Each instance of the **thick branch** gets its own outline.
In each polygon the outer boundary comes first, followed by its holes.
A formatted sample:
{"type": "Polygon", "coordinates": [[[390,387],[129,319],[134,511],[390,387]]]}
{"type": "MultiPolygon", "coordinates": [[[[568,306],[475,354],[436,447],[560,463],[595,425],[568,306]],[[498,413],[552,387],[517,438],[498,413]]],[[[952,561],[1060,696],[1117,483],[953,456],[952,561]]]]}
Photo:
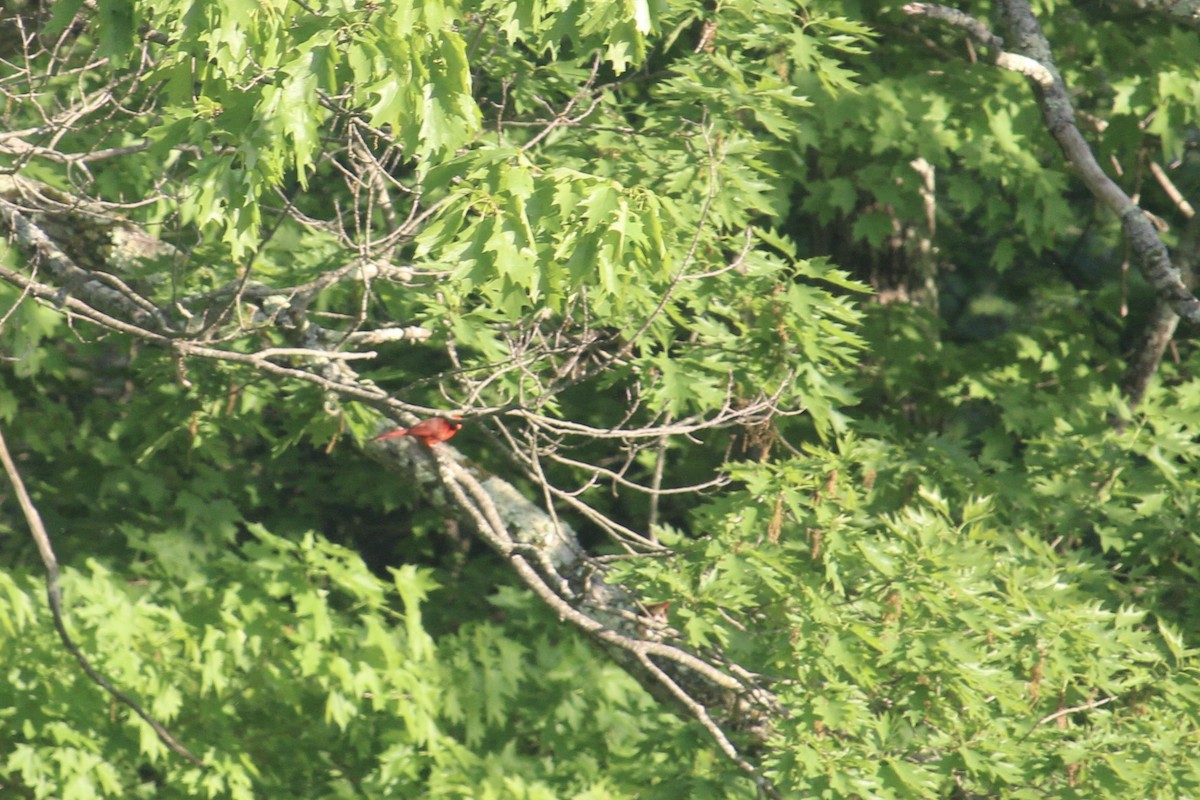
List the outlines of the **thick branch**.
{"type": "MultiPolygon", "coordinates": [[[[1143,399],[1153,376],[1157,371],[1163,355],[1177,328],[1179,317],[1165,301],[1159,299],[1144,327],[1136,349],[1131,357],[1121,383],[1122,389],[1131,408],[1136,408],[1143,399]]],[[[1200,221],[1192,217],[1186,226],[1176,251],[1176,260],[1188,284],[1193,285],[1196,272],[1197,248],[1200,244],[1200,221]]]]}
{"type": "Polygon", "coordinates": [[[1056,67],[1050,46],[1026,0],[1002,0],[998,7],[1013,49],[1005,50],[1005,41],[991,32],[982,22],[956,9],[929,3],[910,3],[904,6],[906,13],[933,18],[962,29],[976,41],[988,48],[997,66],[1025,74],[1033,83],[1045,124],[1092,194],[1119,218],[1143,276],[1157,292],[1159,299],[1122,381],[1122,388],[1132,408],[1140,403],[1181,318],[1200,323],[1200,302],[1191,291],[1184,272],[1172,264],[1168,251],[1147,215],[1103,170],[1075,123],[1075,115],[1068,91],[1056,67]]]}
{"type": "Polygon", "coordinates": [[[1074,121],[1074,110],[1066,87],[1057,70],[1049,44],[1025,0],[1004,0],[998,5],[1007,30],[1008,50],[1002,49],[1005,41],[989,32],[982,23],[957,10],[930,3],[909,3],[903,7],[906,13],[934,18],[960,28],[990,50],[996,65],[1024,74],[1033,81],[1041,110],[1047,127],[1092,194],[1120,219],[1144,277],[1177,314],[1191,322],[1200,323],[1200,302],[1187,287],[1179,271],[1171,263],[1167,249],[1143,211],[1102,169],[1074,121]]]}

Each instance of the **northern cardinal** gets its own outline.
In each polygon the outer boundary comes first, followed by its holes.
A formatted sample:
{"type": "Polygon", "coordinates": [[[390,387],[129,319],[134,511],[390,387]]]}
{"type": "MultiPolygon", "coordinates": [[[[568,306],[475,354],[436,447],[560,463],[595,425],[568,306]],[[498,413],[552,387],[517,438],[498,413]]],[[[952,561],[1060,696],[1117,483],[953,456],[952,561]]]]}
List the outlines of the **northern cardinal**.
{"type": "Polygon", "coordinates": [[[375,441],[402,436],[412,436],[428,447],[451,438],[461,429],[462,425],[456,418],[450,419],[436,417],[423,420],[409,428],[401,428],[383,433],[373,439],[375,441]]]}

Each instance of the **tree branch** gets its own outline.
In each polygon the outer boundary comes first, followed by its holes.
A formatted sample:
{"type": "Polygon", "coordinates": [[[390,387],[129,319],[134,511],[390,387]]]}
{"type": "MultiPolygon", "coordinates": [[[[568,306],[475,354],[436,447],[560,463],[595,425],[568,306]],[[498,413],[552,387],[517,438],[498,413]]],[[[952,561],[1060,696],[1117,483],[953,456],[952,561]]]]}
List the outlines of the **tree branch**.
{"type": "MultiPolygon", "coordinates": [[[[1013,49],[1005,50],[1005,41],[989,31],[983,23],[960,11],[933,3],[908,3],[902,8],[906,13],[938,20],[962,29],[976,41],[989,49],[997,66],[1019,72],[1032,80],[1046,126],[1093,195],[1119,218],[1143,275],[1171,311],[1192,323],[1200,323],[1200,302],[1189,288],[1180,270],[1172,264],[1167,249],[1143,210],[1104,172],[1075,123],[1074,111],[1067,88],[1057,70],[1050,47],[1026,0],[1002,0],[998,7],[1013,49]]],[[[1126,391],[1144,391],[1144,381],[1148,379],[1147,366],[1156,366],[1161,350],[1172,334],[1174,326],[1165,324],[1166,315],[1157,311],[1153,331],[1138,363],[1131,368],[1145,376],[1128,384],[1126,391]]]]}
{"type": "Polygon", "coordinates": [[[76,660],[88,678],[120,703],[128,707],[152,728],[161,742],[174,752],[194,764],[203,767],[204,762],[176,739],[165,726],[143,709],[139,703],[118,688],[95,668],[74,641],[67,630],[63,615],[59,568],[47,531],[8,450],[2,431],[0,431],[0,460],[12,485],[46,570],[47,597],[55,628],[63,645],[76,660]]]}
{"type": "MultiPolygon", "coordinates": [[[[431,498],[471,521],[486,543],[507,559],[522,582],[561,618],[588,635],[657,697],[670,702],[709,731],[720,748],[765,790],[770,786],[735,741],[734,731],[747,741],[740,746],[754,752],[765,744],[773,722],[782,713],[779,701],[758,677],[730,662],[719,652],[703,655],[691,650],[648,614],[635,591],[609,581],[609,567],[588,554],[566,522],[532,502],[507,481],[469,469],[447,444],[430,449],[406,440],[396,440],[369,450],[427,487],[431,498]]],[[[9,229],[34,268],[28,274],[0,265],[0,278],[24,290],[29,296],[112,331],[163,347],[180,358],[196,357],[240,364],[262,373],[315,384],[334,396],[362,401],[394,416],[436,413],[399,400],[357,375],[351,364],[373,354],[337,351],[347,341],[374,342],[370,332],[328,330],[316,323],[308,309],[316,292],[340,279],[362,274],[340,268],[311,283],[311,292],[271,293],[244,282],[226,292],[177,300],[171,308],[156,307],[124,282],[115,287],[78,264],[22,209],[0,198],[0,225],[9,229]],[[212,307],[225,307],[238,294],[248,313],[204,326],[212,307]],[[246,345],[267,330],[289,340],[243,351],[246,345]],[[279,359],[295,359],[295,365],[277,363],[279,359]]],[[[750,402],[736,405],[731,398],[714,416],[694,415],[669,421],[656,418],[639,427],[595,428],[513,408],[508,413],[526,423],[531,434],[552,442],[566,435],[626,440],[639,446],[660,446],[666,436],[681,436],[777,413],[777,397],[766,393],[750,402]]],[[[536,464],[524,463],[543,490],[547,508],[557,498],[603,525],[613,524],[577,497],[568,497],[536,472],[536,464]]],[[[543,330],[529,329],[530,342],[541,359],[567,345],[560,331],[542,339],[543,330]]],[[[424,335],[405,328],[390,328],[383,338],[420,340],[424,335]]],[[[647,538],[630,531],[649,547],[659,547],[647,538]]],[[[520,356],[515,368],[526,369],[520,356]]],[[[571,381],[562,371],[557,379],[571,381]]]]}

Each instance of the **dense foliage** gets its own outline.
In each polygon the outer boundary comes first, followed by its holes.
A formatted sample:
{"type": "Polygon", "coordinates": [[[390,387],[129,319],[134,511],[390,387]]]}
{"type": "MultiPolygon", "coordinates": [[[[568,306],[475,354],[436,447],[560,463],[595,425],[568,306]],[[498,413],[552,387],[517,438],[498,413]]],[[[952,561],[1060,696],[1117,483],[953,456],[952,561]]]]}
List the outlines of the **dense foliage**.
{"type": "MultiPolygon", "coordinates": [[[[1025,78],[991,63],[959,30],[878,2],[723,0],[395,1],[9,3],[0,29],[0,221],[11,241],[0,262],[0,426],[61,563],[66,626],[90,661],[205,762],[190,764],[82,672],[51,624],[39,551],[10,492],[0,506],[0,798],[187,797],[673,798],[1182,797],[1200,794],[1200,608],[1192,601],[1200,575],[1200,358],[1185,321],[1142,396],[1124,383],[1161,308],[1131,261],[1118,223],[1075,177],[1025,78]],[[520,550],[486,546],[434,454],[401,442],[399,454],[367,440],[403,415],[462,414],[465,430],[448,444],[482,481],[501,481],[554,520],[641,619],[638,636],[672,643],[773,696],[753,715],[684,685],[697,710],[529,587],[520,550]]],[[[1137,3],[1034,2],[1083,132],[1114,180],[1160,222],[1161,236],[1183,269],[1194,261],[1200,59],[1194,28],[1137,3]]],[[[999,18],[999,0],[966,10],[991,25],[999,18]]],[[[503,520],[530,550],[515,512],[503,520]]]]}

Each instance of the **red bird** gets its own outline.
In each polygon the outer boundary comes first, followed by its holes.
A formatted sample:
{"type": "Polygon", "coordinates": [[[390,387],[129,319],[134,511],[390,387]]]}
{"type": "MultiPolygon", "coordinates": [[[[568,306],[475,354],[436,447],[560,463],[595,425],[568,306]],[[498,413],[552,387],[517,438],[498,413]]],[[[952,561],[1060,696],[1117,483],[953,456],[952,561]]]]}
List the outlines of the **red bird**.
{"type": "Polygon", "coordinates": [[[428,447],[452,438],[463,426],[456,418],[450,419],[437,417],[423,420],[409,428],[401,428],[383,433],[373,439],[374,441],[403,436],[412,436],[428,447]]]}

